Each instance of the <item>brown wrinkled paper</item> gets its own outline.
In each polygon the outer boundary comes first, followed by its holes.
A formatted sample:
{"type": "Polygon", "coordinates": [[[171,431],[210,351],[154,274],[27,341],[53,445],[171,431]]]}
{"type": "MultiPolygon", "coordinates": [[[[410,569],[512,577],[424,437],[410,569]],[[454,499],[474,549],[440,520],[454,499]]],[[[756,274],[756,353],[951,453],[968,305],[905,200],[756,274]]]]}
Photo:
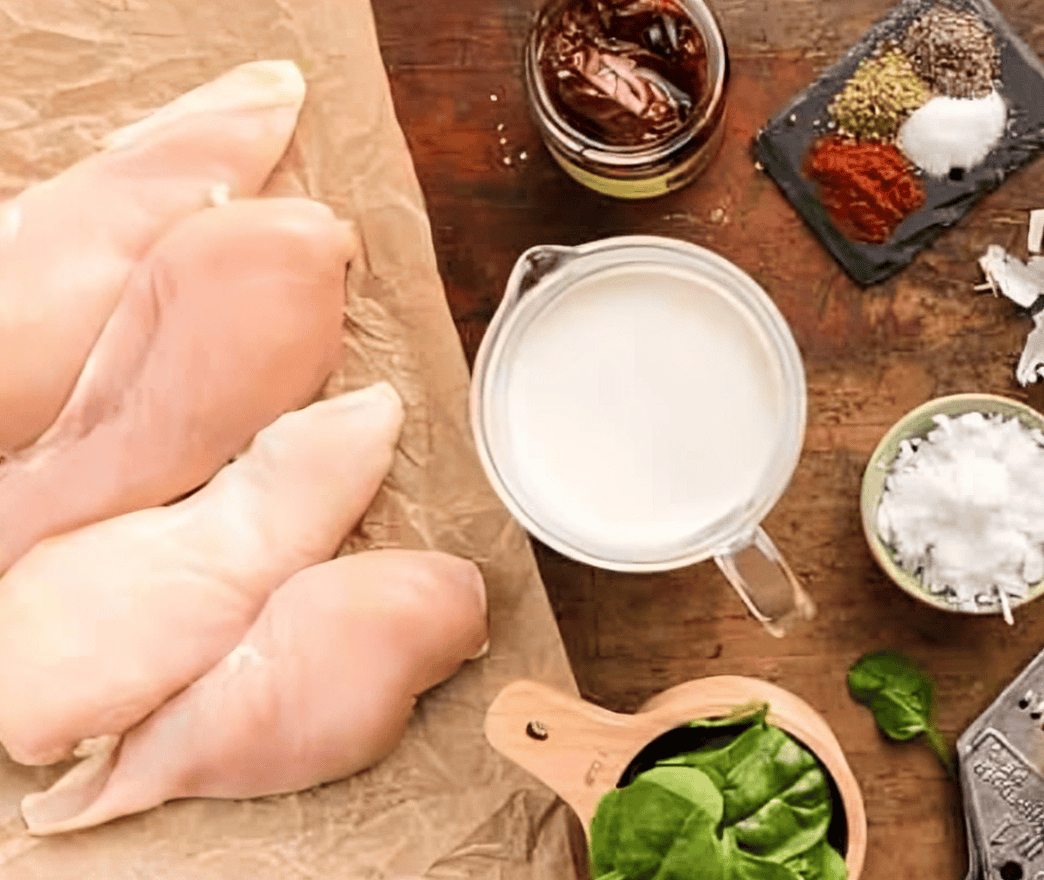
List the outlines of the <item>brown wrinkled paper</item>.
{"type": "Polygon", "coordinates": [[[18,809],[22,795],[48,786],[65,768],[21,768],[0,754],[0,880],[304,880],[308,878],[569,878],[582,871],[583,839],[571,811],[540,783],[492,750],[481,733],[485,710],[505,683],[531,677],[575,694],[576,687],[526,537],[493,495],[477,462],[467,418],[467,370],[439,279],[422,195],[394,112],[367,0],[251,0],[237,4],[176,0],[0,0],[0,195],[6,197],[57,172],[98,147],[101,136],[247,59],[289,58],[297,62],[308,84],[308,96],[286,164],[312,195],[359,224],[366,257],[352,266],[347,287],[344,366],[330,383],[329,394],[387,377],[407,403],[407,420],[393,472],[347,551],[363,546],[432,547],[475,559],[486,574],[491,613],[491,652],[421,699],[400,747],[376,768],[340,782],[296,794],[245,801],[187,800],[65,837],[35,839],[26,834],[18,809]]]}

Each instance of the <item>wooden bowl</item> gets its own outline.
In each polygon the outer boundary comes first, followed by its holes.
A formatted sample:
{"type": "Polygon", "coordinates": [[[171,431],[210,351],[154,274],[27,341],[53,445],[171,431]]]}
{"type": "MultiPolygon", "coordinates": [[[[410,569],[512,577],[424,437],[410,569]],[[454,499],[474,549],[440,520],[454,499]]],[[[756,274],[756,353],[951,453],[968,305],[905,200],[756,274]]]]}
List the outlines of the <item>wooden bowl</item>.
{"type": "Polygon", "coordinates": [[[843,852],[848,869],[848,880],[858,880],[864,863],[867,833],[865,812],[861,792],[837,740],[824,719],[803,700],[777,686],[761,680],[736,676],[715,676],[682,683],[655,696],[634,715],[615,713],[533,681],[517,681],[504,688],[489,707],[485,722],[485,735],[494,748],[545,783],[573,808],[582,821],[586,834],[601,797],[618,783],[639,754],[655,740],[694,719],[726,716],[737,707],[757,700],[769,703],[768,721],[796,738],[816,756],[831,778],[845,815],[846,841],[843,852]]]}
{"type": "MultiPolygon", "coordinates": [[[[1044,429],[1044,416],[1024,403],[998,395],[979,393],[967,393],[939,397],[920,405],[898,420],[884,435],[869,459],[861,484],[860,507],[863,532],[870,550],[879,566],[897,586],[916,599],[939,609],[954,612],[986,615],[1003,613],[1000,606],[959,607],[942,596],[932,594],[922,584],[920,578],[904,570],[896,561],[893,552],[877,533],[876,518],[888,469],[895,460],[901,441],[924,436],[935,426],[934,418],[939,415],[954,417],[970,412],[980,412],[984,414],[1000,414],[1005,418],[1016,417],[1027,428],[1044,429]]],[[[1012,608],[1025,604],[1044,593],[1044,580],[1032,585],[1024,599],[1011,601],[1012,608]]]]}

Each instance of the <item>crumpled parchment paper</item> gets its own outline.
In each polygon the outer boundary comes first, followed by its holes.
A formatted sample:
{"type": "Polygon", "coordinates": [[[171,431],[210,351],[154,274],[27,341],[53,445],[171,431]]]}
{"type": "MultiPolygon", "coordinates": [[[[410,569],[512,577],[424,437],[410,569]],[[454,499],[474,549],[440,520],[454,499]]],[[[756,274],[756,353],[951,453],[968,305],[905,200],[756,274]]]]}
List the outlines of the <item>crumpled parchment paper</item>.
{"type": "Polygon", "coordinates": [[[306,75],[308,95],[294,142],[284,164],[312,195],[359,224],[365,255],[349,273],[345,313],[345,360],[328,393],[388,378],[407,403],[407,421],[392,474],[347,550],[363,546],[433,547],[475,559],[485,574],[490,600],[492,652],[422,699],[398,751],[375,768],[349,779],[301,793],[247,801],[185,800],[70,836],[37,839],[27,836],[17,808],[23,794],[48,786],[65,768],[22,768],[0,754],[0,880],[294,880],[308,878],[568,878],[582,871],[584,838],[570,810],[545,787],[488,747],[481,730],[486,707],[504,685],[517,678],[534,678],[575,694],[576,687],[527,539],[489,489],[473,449],[466,409],[468,373],[439,279],[423,199],[393,108],[367,0],[248,0],[237,4],[172,0],[2,0],[0,14],[0,196],[54,174],[97,147],[103,135],[241,62],[259,58],[292,58],[306,75]]]}

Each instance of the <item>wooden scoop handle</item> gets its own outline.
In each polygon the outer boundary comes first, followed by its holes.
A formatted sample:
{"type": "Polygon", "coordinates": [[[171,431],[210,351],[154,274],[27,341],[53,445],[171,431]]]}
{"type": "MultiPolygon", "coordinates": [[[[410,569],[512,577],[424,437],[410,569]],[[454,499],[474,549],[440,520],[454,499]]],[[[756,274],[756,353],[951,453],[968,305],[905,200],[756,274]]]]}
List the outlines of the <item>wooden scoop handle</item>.
{"type": "Polygon", "coordinates": [[[661,730],[649,726],[642,717],[611,712],[533,681],[517,681],[505,687],[492,703],[486,715],[485,735],[494,748],[535,776],[559,794],[578,814],[586,830],[604,793],[615,786],[630,761],[661,730]]]}

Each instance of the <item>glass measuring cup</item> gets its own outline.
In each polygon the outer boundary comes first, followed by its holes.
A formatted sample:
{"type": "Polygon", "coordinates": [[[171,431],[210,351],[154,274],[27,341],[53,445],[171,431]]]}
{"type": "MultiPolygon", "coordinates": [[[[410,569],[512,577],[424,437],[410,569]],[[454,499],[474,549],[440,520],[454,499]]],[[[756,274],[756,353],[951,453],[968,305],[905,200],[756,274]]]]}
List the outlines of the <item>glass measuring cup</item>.
{"type": "Polygon", "coordinates": [[[755,617],[772,633],[781,636],[794,621],[813,616],[814,605],[760,523],[788,484],[802,447],[806,414],[805,380],[800,354],[783,316],[760,287],[733,264],[697,245],[656,236],[623,236],[574,247],[541,246],[526,251],[517,262],[478,353],[471,388],[471,420],[480,457],[490,481],[507,507],[531,534],[568,557],[605,569],[635,572],[663,571],[713,558],[755,617]]]}

